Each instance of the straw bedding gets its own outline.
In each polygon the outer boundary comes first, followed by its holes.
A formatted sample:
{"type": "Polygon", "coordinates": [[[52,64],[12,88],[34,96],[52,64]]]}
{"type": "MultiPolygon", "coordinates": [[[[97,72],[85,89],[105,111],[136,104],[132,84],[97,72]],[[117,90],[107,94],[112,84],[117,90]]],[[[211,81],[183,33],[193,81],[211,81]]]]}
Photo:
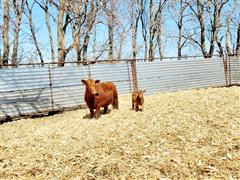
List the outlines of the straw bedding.
{"type": "Polygon", "coordinates": [[[87,109],[68,112],[48,117],[31,119],[25,119],[0,125],[0,179],[107,179],[148,179],[152,178],[177,179],[202,179],[209,178],[240,179],[240,88],[235,86],[230,88],[215,88],[181,91],[173,93],[162,93],[145,96],[145,107],[144,112],[135,112],[130,110],[131,95],[120,96],[120,110],[114,110],[96,120],[87,118],[89,113],[87,109]]]}

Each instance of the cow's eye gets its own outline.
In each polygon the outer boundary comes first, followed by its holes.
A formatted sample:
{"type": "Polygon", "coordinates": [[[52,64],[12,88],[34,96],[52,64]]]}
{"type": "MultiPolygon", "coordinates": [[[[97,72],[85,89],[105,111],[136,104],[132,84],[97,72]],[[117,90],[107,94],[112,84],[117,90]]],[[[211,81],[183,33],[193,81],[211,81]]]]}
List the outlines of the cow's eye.
{"type": "Polygon", "coordinates": [[[99,93],[96,93],[95,96],[99,96],[99,93]]]}

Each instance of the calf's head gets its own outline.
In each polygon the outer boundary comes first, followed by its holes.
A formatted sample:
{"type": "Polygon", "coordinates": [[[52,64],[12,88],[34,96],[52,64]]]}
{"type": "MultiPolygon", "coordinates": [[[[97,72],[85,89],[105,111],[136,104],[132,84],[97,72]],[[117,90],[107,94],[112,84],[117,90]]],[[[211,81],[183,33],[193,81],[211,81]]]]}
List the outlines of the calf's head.
{"type": "Polygon", "coordinates": [[[89,92],[93,95],[94,95],[98,96],[99,95],[96,89],[96,84],[100,82],[100,80],[97,80],[89,79],[87,80],[81,80],[84,85],[85,85],[88,92],[89,92]]]}

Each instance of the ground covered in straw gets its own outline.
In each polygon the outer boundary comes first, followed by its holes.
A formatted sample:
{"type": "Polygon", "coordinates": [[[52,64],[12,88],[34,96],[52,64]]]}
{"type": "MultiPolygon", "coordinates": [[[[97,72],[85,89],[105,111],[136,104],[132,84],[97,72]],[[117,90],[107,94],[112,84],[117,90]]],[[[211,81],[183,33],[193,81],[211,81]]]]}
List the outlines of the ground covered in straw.
{"type": "Polygon", "coordinates": [[[172,179],[213,178],[240,179],[240,87],[233,87],[229,88],[214,88],[168,93],[161,93],[153,95],[145,96],[145,112],[135,112],[130,110],[130,95],[120,96],[120,111],[113,110],[106,115],[102,115],[99,120],[88,119],[88,110],[78,110],[43,118],[25,119],[0,125],[0,179],[48,179],[52,178],[61,179],[112,179],[116,178],[131,179],[168,178],[172,179]]]}

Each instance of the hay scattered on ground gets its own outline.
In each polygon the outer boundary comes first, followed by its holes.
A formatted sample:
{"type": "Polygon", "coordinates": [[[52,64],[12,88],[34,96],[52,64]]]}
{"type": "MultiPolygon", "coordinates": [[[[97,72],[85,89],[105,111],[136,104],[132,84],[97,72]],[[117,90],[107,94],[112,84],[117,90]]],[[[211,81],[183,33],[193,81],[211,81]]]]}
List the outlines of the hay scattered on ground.
{"type": "Polygon", "coordinates": [[[215,178],[240,179],[240,88],[236,87],[229,88],[214,88],[150,95],[145,97],[145,112],[135,112],[130,110],[131,95],[120,96],[120,111],[112,110],[108,115],[102,115],[99,120],[87,119],[88,110],[78,110],[48,117],[33,119],[25,119],[0,125],[0,179],[48,179],[52,178],[71,179],[85,178],[90,179],[102,179],[125,178],[129,179],[170,178],[184,179],[189,178],[215,178]]]}

